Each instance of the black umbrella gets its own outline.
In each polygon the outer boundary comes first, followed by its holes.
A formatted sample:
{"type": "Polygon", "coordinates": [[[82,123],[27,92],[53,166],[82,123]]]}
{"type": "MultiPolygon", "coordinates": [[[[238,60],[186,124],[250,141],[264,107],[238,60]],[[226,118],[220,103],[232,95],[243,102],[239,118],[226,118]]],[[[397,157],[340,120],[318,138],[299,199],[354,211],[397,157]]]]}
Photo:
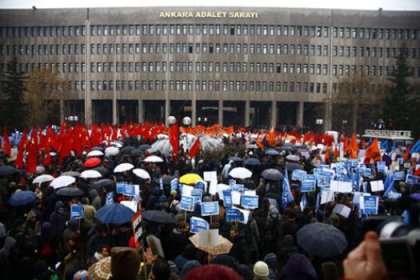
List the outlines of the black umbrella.
{"type": "Polygon", "coordinates": [[[237,156],[231,156],[227,159],[230,161],[231,160],[235,162],[242,162],[243,160],[243,159],[237,156]]]}
{"type": "Polygon", "coordinates": [[[9,176],[19,171],[19,170],[12,166],[6,165],[2,166],[0,166],[0,176],[9,176]]]}
{"type": "Polygon", "coordinates": [[[145,151],[151,148],[151,145],[147,144],[143,144],[139,146],[139,150],[140,149],[144,151],[145,151]]]}
{"type": "Polygon", "coordinates": [[[108,175],[108,174],[110,171],[104,167],[102,166],[97,166],[99,167],[92,168],[92,169],[97,171],[103,175],[103,176],[108,175]]]}
{"type": "Polygon", "coordinates": [[[92,185],[93,188],[97,189],[103,187],[107,189],[107,190],[111,190],[115,188],[115,184],[116,185],[114,181],[110,179],[100,179],[102,180],[95,181],[92,185]]]}
{"type": "Polygon", "coordinates": [[[152,222],[168,224],[175,223],[175,220],[173,216],[163,211],[155,210],[148,210],[143,213],[142,218],[148,221],[152,222]]]}
{"type": "Polygon", "coordinates": [[[279,170],[272,168],[268,169],[267,169],[262,172],[261,175],[264,179],[269,180],[275,181],[279,181],[283,180],[283,175],[279,170]]]}
{"type": "Polygon", "coordinates": [[[132,150],[136,149],[135,148],[131,146],[126,146],[120,149],[120,154],[130,154],[132,150]]]}
{"type": "Polygon", "coordinates": [[[302,166],[300,164],[293,162],[286,162],[286,165],[285,166],[288,171],[292,171],[297,169],[302,170],[303,170],[302,166]]]}
{"type": "Polygon", "coordinates": [[[72,187],[66,187],[64,188],[58,189],[56,192],[57,195],[69,197],[73,197],[80,196],[84,194],[84,192],[78,188],[72,187]]]}
{"type": "Polygon", "coordinates": [[[305,225],[298,231],[296,236],[298,245],[308,253],[312,255],[320,257],[325,258],[341,255],[345,249],[348,245],[347,240],[343,232],[331,225],[317,222],[305,225]]]}
{"type": "Polygon", "coordinates": [[[244,163],[245,165],[254,166],[260,166],[261,164],[260,160],[259,160],[255,158],[249,158],[245,160],[244,163]]]}
{"type": "MultiPolygon", "coordinates": [[[[165,175],[164,175],[161,177],[162,179],[163,184],[170,184],[171,181],[176,178],[175,176],[165,175]]],[[[159,178],[155,180],[157,181],[158,183],[160,179],[161,178],[159,178]]]]}
{"type": "Polygon", "coordinates": [[[130,151],[130,155],[133,157],[139,157],[143,155],[144,155],[144,150],[137,148],[138,149],[134,149],[130,151]]]}

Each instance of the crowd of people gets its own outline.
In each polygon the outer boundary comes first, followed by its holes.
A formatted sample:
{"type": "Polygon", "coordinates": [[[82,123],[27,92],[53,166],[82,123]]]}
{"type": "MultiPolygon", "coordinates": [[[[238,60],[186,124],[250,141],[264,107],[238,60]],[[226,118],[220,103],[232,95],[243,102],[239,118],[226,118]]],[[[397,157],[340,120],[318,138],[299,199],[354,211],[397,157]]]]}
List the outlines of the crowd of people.
{"type": "MultiPolygon", "coordinates": [[[[101,171],[102,178],[109,178],[115,184],[103,186],[93,184],[100,179],[85,179],[76,176],[86,169],[86,152],[81,155],[72,154],[60,162],[56,154],[49,165],[38,165],[36,173],[28,173],[18,169],[0,177],[0,279],[200,279],[343,279],[387,279],[386,268],[382,261],[378,236],[373,232],[364,232],[363,219],[359,213],[350,193],[335,193],[332,201],[319,205],[317,194],[319,190],[304,193],[300,191],[301,183],[292,179],[292,171],[288,173],[292,198],[284,205],[282,201],[284,192],[283,180],[269,180],[261,176],[262,171],[271,168],[287,174],[287,164],[291,163],[310,174],[321,165],[335,163],[338,159],[332,151],[326,158],[322,149],[308,147],[302,156],[301,148],[284,148],[284,143],[278,141],[273,148],[277,148],[278,154],[267,154],[265,149],[257,145],[250,145],[246,138],[229,135],[224,137],[223,159],[218,160],[206,153],[199,153],[192,159],[181,147],[177,159],[156,152],[164,162],[152,163],[142,161],[151,153],[146,150],[141,154],[122,153],[124,147],[131,146],[137,148],[144,144],[142,139],[135,137],[121,139],[120,153],[110,156],[99,156],[101,162],[94,167],[101,171]],[[259,199],[258,208],[252,210],[246,222],[227,222],[223,200],[218,195],[209,193],[208,188],[203,194],[202,201],[219,201],[219,215],[201,217],[199,204],[195,205],[194,211],[186,212],[180,208],[181,191],[170,187],[170,181],[161,180],[165,177],[178,178],[187,173],[195,173],[201,176],[207,171],[217,171],[219,183],[229,184],[231,169],[242,166],[252,170],[252,177],[236,180],[248,189],[254,191],[259,199]],[[174,218],[174,223],[162,223],[142,219],[142,236],[136,241],[131,222],[120,224],[102,224],[95,217],[95,213],[108,204],[134,199],[115,192],[116,182],[126,182],[139,185],[140,195],[138,210],[143,212],[151,210],[163,211],[174,218]],[[312,223],[323,223],[331,225],[343,233],[348,244],[339,254],[328,256],[308,252],[297,243],[297,233],[302,227],[312,223]],[[194,216],[208,220],[211,229],[219,229],[219,234],[232,243],[232,248],[226,253],[213,255],[197,248],[190,240],[190,219],[194,216]],[[49,174],[56,178],[66,172],[73,172],[77,180],[69,186],[81,190],[81,194],[60,196],[48,181],[34,185],[33,180],[40,175],[49,174]],[[22,206],[10,205],[10,199],[14,194],[22,191],[33,191],[36,197],[34,201],[22,206]],[[122,163],[129,163],[150,173],[150,179],[142,179],[130,171],[114,173],[114,168],[122,163]],[[154,235],[160,242],[163,255],[156,254],[146,240],[147,235],[154,235]],[[70,219],[70,209],[73,204],[83,205],[83,219],[70,219]],[[346,218],[333,210],[337,203],[353,209],[346,218]],[[244,163],[251,158],[257,159],[261,164],[248,166],[244,163]],[[108,193],[114,193],[110,203],[108,193]]],[[[380,191],[378,215],[401,215],[404,210],[386,206],[380,191]]],[[[395,191],[405,197],[419,190],[403,181],[396,181],[395,191]]],[[[412,157],[405,160],[405,173],[415,173],[418,168],[418,158],[412,157]]],[[[385,180],[386,174],[372,168],[372,177],[364,180],[385,180]]],[[[2,154],[0,167],[15,164],[9,157],[2,154]]],[[[94,149],[103,151],[110,144],[106,142],[94,149]]],[[[388,167],[404,155],[402,151],[393,161],[387,163],[388,167]]],[[[404,170],[404,162],[400,162],[400,170],[404,170]]]]}

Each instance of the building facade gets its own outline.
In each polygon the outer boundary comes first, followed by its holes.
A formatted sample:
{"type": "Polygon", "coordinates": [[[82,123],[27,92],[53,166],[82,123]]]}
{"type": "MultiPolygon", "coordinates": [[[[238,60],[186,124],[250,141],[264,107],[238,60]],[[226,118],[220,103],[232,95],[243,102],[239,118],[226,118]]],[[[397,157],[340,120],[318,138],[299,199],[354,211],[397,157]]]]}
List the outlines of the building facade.
{"type": "Polygon", "coordinates": [[[317,119],[324,119],[326,128],[331,128],[331,99],[343,77],[365,72],[371,82],[372,92],[386,83],[395,66],[395,59],[401,48],[406,48],[415,79],[420,76],[420,12],[266,8],[161,7],[157,8],[117,8],[0,10],[0,69],[5,72],[13,57],[17,58],[19,70],[28,74],[35,68],[48,67],[58,69],[64,79],[70,81],[71,88],[64,92],[60,103],[62,119],[73,115],[86,124],[101,122],[119,124],[131,121],[165,121],[170,114],[178,117],[191,116],[193,125],[219,123],[225,125],[260,127],[282,126],[287,125],[313,128],[317,119]]]}

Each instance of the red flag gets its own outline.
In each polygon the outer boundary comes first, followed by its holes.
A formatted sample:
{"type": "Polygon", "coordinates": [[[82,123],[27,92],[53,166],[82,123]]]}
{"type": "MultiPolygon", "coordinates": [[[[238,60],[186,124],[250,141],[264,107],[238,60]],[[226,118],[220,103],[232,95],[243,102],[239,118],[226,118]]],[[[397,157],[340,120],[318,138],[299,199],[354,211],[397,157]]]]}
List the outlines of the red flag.
{"type": "Polygon", "coordinates": [[[3,147],[4,153],[6,156],[10,156],[11,152],[11,148],[8,132],[6,127],[4,130],[4,140],[3,147]]]}
{"type": "Polygon", "coordinates": [[[179,144],[179,130],[178,123],[177,121],[173,124],[172,124],[168,130],[170,144],[171,144],[173,151],[172,150],[173,158],[176,160],[178,158],[179,144]]]}
{"type": "Polygon", "coordinates": [[[29,173],[36,173],[37,160],[36,157],[36,141],[32,138],[31,137],[31,141],[28,147],[28,152],[26,166],[26,171],[29,173]]]}
{"type": "Polygon", "coordinates": [[[272,127],[267,136],[268,145],[271,146],[275,146],[276,138],[276,132],[274,128],[275,127],[272,127]]]}
{"type": "Polygon", "coordinates": [[[410,153],[410,152],[412,145],[409,145],[406,150],[404,154],[403,153],[403,157],[404,161],[407,161],[409,159],[410,153]]]}
{"type": "Polygon", "coordinates": [[[22,136],[19,143],[18,152],[16,160],[15,165],[16,168],[21,169],[23,168],[23,153],[24,155],[25,146],[27,141],[27,137],[26,132],[23,132],[22,136]]]}
{"type": "Polygon", "coordinates": [[[194,143],[191,148],[189,152],[189,156],[192,158],[197,154],[200,148],[200,139],[198,136],[196,140],[194,143]]]}

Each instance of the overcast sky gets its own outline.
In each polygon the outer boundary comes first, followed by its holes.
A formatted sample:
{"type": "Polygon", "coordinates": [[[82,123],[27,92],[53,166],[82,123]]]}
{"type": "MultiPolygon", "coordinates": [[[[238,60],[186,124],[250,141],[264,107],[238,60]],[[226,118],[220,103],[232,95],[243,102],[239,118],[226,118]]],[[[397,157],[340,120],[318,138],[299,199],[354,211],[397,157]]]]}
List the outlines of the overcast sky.
{"type": "Polygon", "coordinates": [[[375,10],[379,8],[386,10],[420,10],[420,0],[338,0],[210,0],[151,0],[147,1],[143,0],[0,0],[0,9],[12,8],[29,9],[35,6],[40,9],[45,8],[94,7],[127,7],[150,6],[231,6],[254,7],[272,7],[325,8],[358,9],[364,9],[375,10]]]}

